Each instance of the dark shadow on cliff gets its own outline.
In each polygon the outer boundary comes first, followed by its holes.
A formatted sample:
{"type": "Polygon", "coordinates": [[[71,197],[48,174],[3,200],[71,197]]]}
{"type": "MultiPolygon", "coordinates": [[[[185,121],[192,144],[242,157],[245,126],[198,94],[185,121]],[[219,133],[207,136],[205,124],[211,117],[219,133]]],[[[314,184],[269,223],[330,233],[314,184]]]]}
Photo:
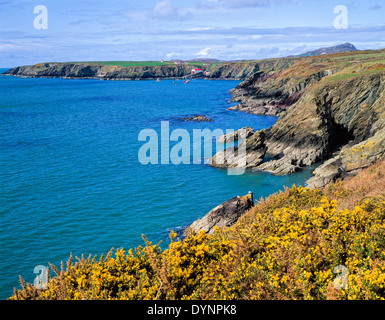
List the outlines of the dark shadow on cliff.
{"type": "Polygon", "coordinates": [[[329,139],[330,152],[331,154],[338,151],[344,146],[355,140],[354,134],[342,125],[337,123],[332,119],[331,131],[329,139]]]}

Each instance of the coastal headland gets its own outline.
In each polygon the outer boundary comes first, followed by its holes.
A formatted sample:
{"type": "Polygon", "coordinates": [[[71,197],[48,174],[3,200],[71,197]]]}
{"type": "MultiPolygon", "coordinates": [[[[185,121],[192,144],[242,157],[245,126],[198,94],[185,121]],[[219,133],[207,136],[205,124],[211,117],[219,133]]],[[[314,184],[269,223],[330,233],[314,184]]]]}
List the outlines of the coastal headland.
{"type": "MultiPolygon", "coordinates": [[[[252,61],[220,62],[209,65],[167,65],[126,66],[97,63],[45,63],[8,70],[5,74],[23,77],[55,77],[115,80],[172,79],[182,78],[194,68],[204,70],[207,79],[235,79],[244,81],[231,91],[236,106],[231,109],[262,115],[275,115],[279,118],[271,128],[254,132],[252,127],[243,143],[248,151],[246,169],[264,171],[279,175],[290,174],[316,164],[314,174],[305,187],[294,186],[255,203],[251,195],[233,198],[214,209],[193,225],[185,239],[177,239],[174,232],[170,233],[171,243],[164,251],[144,238],[146,245],[127,252],[119,248],[112,258],[113,251],[97,260],[91,257],[79,259],[74,265],[71,256],[66,268],[60,270],[52,266],[56,276],[48,280],[47,288],[38,289],[21,281],[22,289],[14,292],[13,299],[245,299],[385,299],[385,277],[385,203],[383,195],[385,190],[385,50],[359,51],[252,61]],[[339,275],[338,270],[349,271],[339,275]]],[[[233,167],[239,164],[228,161],[224,166],[233,167]]],[[[216,167],[215,156],[211,165],[216,167]]]]}
{"type": "MultiPolygon", "coordinates": [[[[297,172],[308,166],[317,165],[313,177],[306,182],[310,188],[323,187],[334,181],[355,175],[361,170],[370,166],[385,156],[385,105],[384,101],[385,59],[385,50],[367,51],[358,51],[351,44],[344,44],[339,46],[323,49],[300,56],[272,59],[228,62],[220,61],[197,61],[183,62],[179,61],[145,62],[86,62],[64,63],[40,63],[35,65],[17,67],[6,71],[5,75],[42,78],[58,77],[76,79],[131,80],[181,79],[195,70],[204,78],[213,80],[221,79],[244,80],[231,91],[233,101],[238,104],[228,109],[260,115],[273,115],[278,117],[278,121],[270,128],[249,134],[246,140],[247,160],[246,169],[265,171],[277,175],[284,175],[297,172]],[[337,52],[328,55],[324,52],[337,52]]],[[[211,165],[221,167],[238,167],[237,163],[216,164],[214,155],[211,165]]]]}

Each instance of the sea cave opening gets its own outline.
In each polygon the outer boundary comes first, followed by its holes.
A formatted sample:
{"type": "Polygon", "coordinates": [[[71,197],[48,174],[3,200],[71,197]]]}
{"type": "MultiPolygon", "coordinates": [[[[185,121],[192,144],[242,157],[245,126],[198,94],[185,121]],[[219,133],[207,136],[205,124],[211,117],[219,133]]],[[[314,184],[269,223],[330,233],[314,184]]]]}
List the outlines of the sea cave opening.
{"type": "Polygon", "coordinates": [[[331,131],[329,139],[330,150],[332,154],[333,153],[339,151],[342,147],[348,144],[352,141],[355,140],[355,137],[352,130],[348,130],[345,126],[333,121],[331,128],[331,131]]]}

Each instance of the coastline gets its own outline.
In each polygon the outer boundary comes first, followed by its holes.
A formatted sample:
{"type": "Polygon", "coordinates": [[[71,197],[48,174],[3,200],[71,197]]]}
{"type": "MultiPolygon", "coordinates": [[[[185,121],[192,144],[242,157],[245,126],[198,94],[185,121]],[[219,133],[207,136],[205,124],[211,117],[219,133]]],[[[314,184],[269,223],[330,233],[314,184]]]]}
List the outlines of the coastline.
{"type": "MultiPolygon", "coordinates": [[[[81,76],[83,77],[53,76],[39,76],[25,75],[1,74],[1,76],[6,76],[24,78],[29,78],[34,79],[32,78],[41,79],[54,79],[77,80],[90,80],[113,81],[155,81],[159,79],[158,77],[148,78],[111,78],[91,77],[87,77],[81,76]]],[[[240,79],[222,78],[197,78],[195,79],[210,80],[222,80],[235,81],[240,79]]],[[[163,77],[165,78],[161,78],[161,80],[172,80],[176,81],[178,80],[182,81],[182,79],[181,78],[173,77],[163,77]]]]}
{"type": "MultiPolygon", "coordinates": [[[[222,223],[222,229],[210,226],[211,235],[204,232],[193,233],[184,239],[176,240],[176,233],[170,233],[171,243],[164,252],[146,240],[146,248],[135,249],[139,255],[135,257],[132,250],[126,255],[122,248],[116,251],[116,258],[97,261],[83,259],[77,267],[70,264],[66,275],[73,277],[75,285],[57,277],[51,284],[51,289],[37,293],[25,286],[11,298],[18,299],[31,296],[48,299],[78,299],[95,297],[95,287],[101,288],[100,295],[110,294],[112,298],[161,299],[201,298],[260,299],[284,297],[290,299],[344,297],[355,297],[356,291],[336,292],[330,288],[333,267],[337,264],[350,263],[375,276],[371,285],[362,284],[362,289],[377,297],[378,291],[370,289],[381,278],[376,276],[384,271],[361,263],[357,256],[361,253],[362,235],[371,243],[377,239],[377,235],[367,231],[366,226],[379,230],[378,220],[383,216],[383,200],[379,195],[383,190],[372,185],[372,181],[377,185],[383,180],[382,167],[384,156],[384,112],[381,98],[384,91],[385,76],[382,65],[377,69],[366,69],[365,63],[347,74],[345,69],[329,71],[332,65],[322,66],[325,70],[303,75],[300,63],[287,70],[266,76],[261,75],[240,84],[236,89],[263,103],[272,98],[280,101],[293,102],[285,113],[281,115],[273,126],[266,130],[266,138],[261,137],[261,130],[251,136],[249,147],[262,159],[268,152],[272,159],[251,166],[252,170],[270,172],[274,175],[285,175],[297,172],[316,163],[326,161],[315,170],[316,176],[309,188],[298,187],[286,188],[282,193],[275,193],[243,211],[235,221],[231,217],[222,223]],[[127,291],[122,295],[103,287],[99,272],[117,261],[126,268],[131,263],[135,258],[139,269],[132,269],[133,282],[127,285],[127,291]],[[145,290],[137,285],[143,274],[147,277],[145,290]],[[316,284],[320,291],[308,290],[300,286],[305,282],[307,287],[316,284]],[[259,287],[251,288],[249,277],[258,280],[259,287]],[[348,241],[353,251],[345,253],[344,249],[348,241]],[[358,188],[364,180],[368,189],[358,188]],[[323,252],[318,248],[339,248],[323,252]],[[82,267],[92,271],[85,276],[82,267]],[[281,90],[277,90],[276,83],[282,83],[281,90]],[[60,291],[63,286],[71,290],[60,291]],[[369,200],[360,201],[369,195],[369,200]],[[377,215],[372,222],[373,212],[377,215]],[[295,99],[289,94],[296,94],[295,99]]],[[[211,211],[215,219],[223,208],[219,205],[211,211]]],[[[232,208],[238,205],[238,198],[229,199],[232,208]]],[[[111,285],[119,287],[121,281],[116,277],[111,285]]],[[[377,261],[381,254],[367,252],[377,261]]],[[[377,241],[375,246],[384,246],[377,241]]]]}
{"type": "MultiPolygon", "coordinates": [[[[373,138],[373,134],[382,130],[369,133],[370,127],[379,128],[378,114],[382,114],[381,106],[371,111],[367,106],[373,104],[369,88],[364,94],[359,106],[355,105],[354,90],[339,86],[339,77],[350,76],[344,83],[349,87],[354,81],[358,87],[362,87],[361,81],[367,81],[367,88],[373,86],[381,90],[382,66],[380,62],[384,57],[384,49],[375,51],[360,51],[305,57],[296,57],[269,59],[257,61],[223,63],[219,65],[206,66],[203,71],[211,73],[205,80],[242,80],[240,84],[230,91],[233,102],[239,102],[228,109],[259,115],[271,115],[279,117],[277,123],[266,131],[266,142],[255,148],[262,150],[267,147],[266,153],[272,155],[273,159],[251,168],[279,175],[285,175],[300,171],[316,163],[326,163],[315,171],[316,177],[308,182],[314,186],[322,186],[344,175],[353,175],[360,169],[374,163],[379,158],[375,150],[365,148],[362,163],[358,163],[354,158],[355,148],[350,146],[352,140],[358,145],[369,138],[373,138]],[[360,119],[362,123],[355,122],[356,129],[352,129],[350,116],[344,119],[341,112],[345,108],[341,101],[329,110],[321,110],[324,103],[317,100],[326,99],[330,91],[334,92],[330,99],[337,99],[345,95],[349,102],[350,114],[361,112],[360,119]],[[340,152],[331,163],[326,161],[333,159],[333,154],[345,147],[347,152],[340,152]],[[351,62],[354,57],[361,57],[361,65],[351,62]],[[299,122],[307,123],[307,128],[301,128],[295,125],[299,122]],[[338,139],[333,140],[335,135],[338,139]]],[[[130,81],[163,79],[172,80],[180,79],[190,72],[191,65],[181,67],[176,65],[123,67],[90,63],[43,63],[32,66],[15,67],[4,74],[23,77],[44,78],[85,79],[115,81],[130,81]]],[[[381,148],[380,154],[385,153],[380,132],[375,144],[381,148]]]]}

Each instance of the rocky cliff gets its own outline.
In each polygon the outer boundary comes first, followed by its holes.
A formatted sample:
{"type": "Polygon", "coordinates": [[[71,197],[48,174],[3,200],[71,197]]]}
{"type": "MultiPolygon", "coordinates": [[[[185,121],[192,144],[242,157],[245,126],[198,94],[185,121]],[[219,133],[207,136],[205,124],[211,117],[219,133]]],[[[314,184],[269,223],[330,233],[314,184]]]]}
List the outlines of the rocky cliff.
{"type": "Polygon", "coordinates": [[[228,79],[243,80],[247,79],[251,77],[252,78],[262,70],[266,72],[279,72],[287,68],[293,64],[298,58],[295,58],[286,58],[268,59],[256,61],[250,61],[228,62],[211,66],[208,70],[210,73],[210,77],[216,79],[214,78],[228,79]]]}
{"type": "Polygon", "coordinates": [[[240,103],[229,110],[237,110],[255,114],[272,115],[276,116],[285,111],[292,105],[297,102],[308,87],[325,77],[337,72],[340,67],[325,59],[315,58],[304,58],[297,60],[291,60],[291,63],[286,68],[278,69],[262,69],[255,73],[231,91],[234,102],[240,103]],[[313,60],[321,60],[314,64],[313,60]]]}
{"type": "Polygon", "coordinates": [[[37,65],[17,67],[9,70],[4,74],[25,77],[50,77],[77,78],[85,78],[111,80],[128,80],[145,79],[168,78],[178,78],[183,76],[189,74],[194,66],[188,65],[164,65],[154,66],[150,65],[146,66],[133,66],[125,67],[117,65],[106,65],[95,63],[42,63],[37,65]]]}
{"type": "Polygon", "coordinates": [[[86,63],[40,63],[35,65],[18,67],[8,70],[3,74],[24,77],[39,77],[46,78],[57,77],[79,79],[79,78],[92,79],[115,80],[136,80],[155,79],[159,78],[164,79],[170,79],[181,78],[190,74],[193,68],[202,68],[203,71],[209,71],[210,73],[207,78],[215,79],[244,80],[260,70],[281,70],[289,66],[296,58],[287,58],[285,59],[270,59],[258,61],[245,61],[208,64],[203,66],[199,64],[178,64],[168,63],[152,65],[142,65],[124,66],[124,64],[104,63],[96,63],[92,62],[86,63]]]}
{"type": "Polygon", "coordinates": [[[316,57],[303,58],[281,72],[268,72],[260,71],[233,89],[234,99],[241,101],[249,108],[248,112],[261,113],[260,109],[278,105],[281,115],[275,125],[266,131],[265,143],[256,147],[265,152],[273,159],[252,168],[278,174],[289,174],[316,163],[323,163],[315,171],[315,176],[308,181],[309,185],[320,187],[337,178],[357,173],[361,169],[367,167],[385,155],[385,99],[385,50],[328,55],[316,57]]]}

